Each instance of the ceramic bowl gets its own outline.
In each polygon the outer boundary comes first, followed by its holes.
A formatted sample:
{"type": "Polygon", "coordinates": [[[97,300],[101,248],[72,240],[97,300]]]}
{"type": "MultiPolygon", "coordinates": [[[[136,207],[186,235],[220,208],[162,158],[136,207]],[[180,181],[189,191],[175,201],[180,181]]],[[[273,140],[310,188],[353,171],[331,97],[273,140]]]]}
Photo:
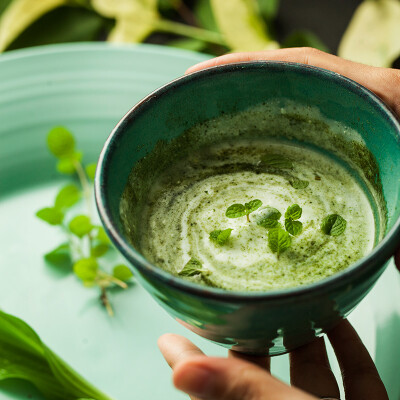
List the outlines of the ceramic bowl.
{"type": "MultiPolygon", "coordinates": [[[[396,171],[400,171],[400,127],[396,118],[380,99],[364,87],[338,74],[311,66],[281,62],[251,62],[214,67],[180,78],[156,90],[131,109],[122,119],[108,138],[100,157],[95,183],[96,200],[101,219],[114,244],[130,263],[138,280],[167,312],[192,331],[216,343],[235,350],[252,354],[279,355],[305,344],[335,326],[342,318],[347,316],[369,291],[382,273],[400,240],[399,201],[400,181],[396,171]],[[173,276],[147,261],[127,239],[120,216],[120,201],[133,167],[162,142],[166,146],[195,125],[222,115],[235,114],[256,105],[281,98],[319,109],[322,117],[342,123],[360,134],[378,167],[369,178],[372,184],[380,185],[387,213],[386,226],[379,233],[384,237],[369,254],[345,270],[319,282],[289,289],[266,292],[234,292],[198,285],[173,276]]],[[[351,141],[343,130],[343,140],[351,141]]],[[[362,162],[362,156],[356,154],[362,162]]]]}

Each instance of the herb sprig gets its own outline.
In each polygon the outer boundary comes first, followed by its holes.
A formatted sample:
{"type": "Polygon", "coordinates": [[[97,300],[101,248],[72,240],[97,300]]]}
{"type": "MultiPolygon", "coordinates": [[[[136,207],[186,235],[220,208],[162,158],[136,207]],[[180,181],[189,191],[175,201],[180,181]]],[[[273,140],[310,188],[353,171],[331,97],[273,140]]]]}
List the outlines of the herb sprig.
{"type": "Polygon", "coordinates": [[[338,236],[344,233],[345,230],[347,225],[347,221],[342,217],[338,214],[331,214],[324,218],[321,224],[321,229],[325,234],[333,236],[338,236]]]}
{"type": "Polygon", "coordinates": [[[100,289],[100,300],[110,316],[114,313],[108,297],[108,289],[114,286],[124,289],[128,287],[127,282],[131,280],[132,274],[128,267],[122,264],[115,265],[111,273],[107,272],[100,264],[99,259],[115,251],[103,228],[93,222],[92,209],[92,182],[95,176],[96,164],[92,163],[84,166],[81,161],[83,154],[76,149],[76,140],[70,131],[63,127],[54,127],[47,136],[47,144],[49,151],[58,159],[56,169],[60,174],[69,175],[73,178],[78,178],[79,185],[73,181],[60,189],[52,206],[43,208],[36,213],[37,217],[51,225],[61,227],[66,234],[67,240],[43,256],[47,262],[59,268],[69,267],[87,288],[95,286],[100,289]],[[85,201],[87,214],[73,215],[71,210],[83,197],[85,201]]]}
{"type": "Polygon", "coordinates": [[[262,206],[262,201],[258,199],[254,199],[256,200],[251,200],[250,202],[243,204],[236,203],[228,207],[225,214],[228,218],[238,218],[243,216],[247,216],[247,221],[250,222],[249,214],[255,211],[262,206]]]}
{"type": "Polygon", "coordinates": [[[223,245],[227,242],[231,234],[232,230],[233,229],[227,228],[229,229],[221,230],[215,230],[211,232],[209,236],[210,240],[217,244],[222,246],[223,245]]]}

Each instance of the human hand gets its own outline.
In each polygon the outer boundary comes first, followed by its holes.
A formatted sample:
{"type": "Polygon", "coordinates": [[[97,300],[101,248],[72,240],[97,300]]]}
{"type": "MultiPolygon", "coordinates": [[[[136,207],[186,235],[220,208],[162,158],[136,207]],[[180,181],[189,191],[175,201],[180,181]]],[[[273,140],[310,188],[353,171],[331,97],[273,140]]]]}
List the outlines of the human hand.
{"type": "MultiPolygon", "coordinates": [[[[173,371],[173,380],[176,387],[190,395],[192,400],[204,399],[209,400],[292,400],[339,399],[338,385],[330,367],[323,338],[317,339],[312,343],[293,351],[290,355],[290,376],[293,387],[289,386],[270,375],[270,359],[265,357],[246,356],[231,350],[227,359],[223,358],[207,357],[199,348],[183,337],[172,334],[165,334],[160,338],[158,343],[161,351],[173,371]]],[[[368,352],[350,323],[344,320],[328,334],[340,366],[347,400],[387,400],[388,396],[374,364],[368,352]]]]}
{"type": "MultiPolygon", "coordinates": [[[[288,48],[283,49],[255,52],[229,54],[208,60],[193,66],[186,71],[187,74],[206,68],[221,65],[239,62],[252,61],[282,61],[299,63],[311,65],[333,71],[349,78],[361,84],[375,93],[400,117],[400,70],[396,69],[374,67],[346,60],[336,56],[311,48],[288,48]]],[[[397,268],[400,272],[400,247],[394,257],[397,268]]]]}

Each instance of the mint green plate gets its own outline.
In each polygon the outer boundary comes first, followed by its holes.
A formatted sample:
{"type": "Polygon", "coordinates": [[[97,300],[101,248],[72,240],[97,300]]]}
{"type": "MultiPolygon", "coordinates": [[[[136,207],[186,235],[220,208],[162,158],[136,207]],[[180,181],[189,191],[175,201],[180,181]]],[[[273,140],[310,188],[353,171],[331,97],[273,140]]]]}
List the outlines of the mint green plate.
{"type": "MultiPolygon", "coordinates": [[[[225,351],[184,329],[157,305],[138,284],[126,291],[112,294],[112,300],[117,316],[109,318],[99,304],[96,290],[86,289],[72,276],[57,273],[43,262],[42,255],[63,241],[62,233],[38,220],[34,215],[39,208],[49,205],[63,181],[54,171],[54,160],[46,151],[45,138],[48,131],[54,125],[65,125],[76,134],[79,147],[84,151],[87,162],[96,160],[104,142],[114,126],[133,105],[150,92],[167,82],[183,74],[187,67],[208,57],[204,55],[163,47],[145,45],[112,47],[105,44],[75,44],[41,47],[0,55],[0,308],[29,322],[48,345],[88,379],[117,400],[182,399],[187,398],[172,387],[170,371],[156,347],[157,338],[163,333],[172,332],[186,335],[210,355],[224,355],[225,351]]],[[[399,399],[398,372],[400,368],[400,350],[397,339],[400,332],[400,278],[392,264],[350,318],[376,361],[378,368],[389,391],[390,399],[399,399]]],[[[43,399],[31,385],[15,381],[0,383],[0,399],[43,399]]],[[[282,356],[273,359],[273,373],[287,381],[288,371],[288,357],[282,356]]],[[[338,365],[334,362],[334,371],[338,373],[338,365]]]]}

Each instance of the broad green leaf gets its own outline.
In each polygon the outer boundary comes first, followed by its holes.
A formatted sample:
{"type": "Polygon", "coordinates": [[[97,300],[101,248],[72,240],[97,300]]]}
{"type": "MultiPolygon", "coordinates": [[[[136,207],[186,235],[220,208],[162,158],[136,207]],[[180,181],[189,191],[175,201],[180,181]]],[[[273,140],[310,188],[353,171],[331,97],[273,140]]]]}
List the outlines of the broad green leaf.
{"type": "Polygon", "coordinates": [[[291,219],[285,219],[285,228],[287,232],[294,236],[300,234],[303,228],[303,226],[301,222],[299,221],[295,221],[291,219]]]}
{"type": "Polygon", "coordinates": [[[277,253],[278,255],[280,254],[289,248],[291,244],[291,238],[288,232],[287,232],[280,228],[274,228],[276,229],[271,229],[268,234],[268,244],[272,252],[277,253]]]}
{"type": "Polygon", "coordinates": [[[396,0],[363,1],[356,10],[348,27],[342,38],[338,51],[338,55],[344,58],[354,61],[380,67],[390,67],[393,62],[400,54],[400,1],[396,0]]]}
{"type": "Polygon", "coordinates": [[[266,27],[264,22],[258,12],[258,7],[254,0],[211,0],[212,9],[220,31],[223,35],[229,47],[235,52],[244,51],[253,51],[277,48],[279,44],[269,38],[266,32],[266,27]]]}
{"type": "Polygon", "coordinates": [[[0,52],[5,50],[11,42],[23,32],[26,28],[43,15],[52,10],[63,5],[67,4],[70,0],[13,0],[3,12],[0,18],[0,52]]]}
{"type": "Polygon", "coordinates": [[[84,215],[78,215],[71,220],[69,224],[69,228],[72,233],[81,238],[86,235],[90,233],[93,228],[93,226],[91,223],[90,218],[84,215]]]}
{"type": "Polygon", "coordinates": [[[194,8],[195,15],[201,26],[206,29],[217,32],[219,31],[211,6],[211,0],[198,0],[195,5],[194,8]]]}
{"type": "Polygon", "coordinates": [[[85,169],[86,173],[89,178],[89,179],[93,181],[95,177],[96,169],[97,165],[96,163],[92,163],[87,165],[86,165],[85,169]]]}
{"type": "Polygon", "coordinates": [[[58,158],[72,157],[74,153],[75,147],[75,140],[72,134],[69,130],[62,126],[58,126],[53,128],[48,134],[47,139],[47,144],[49,149],[52,154],[58,158]]]}
{"type": "Polygon", "coordinates": [[[59,225],[63,222],[64,215],[60,210],[54,207],[47,207],[40,210],[36,213],[36,216],[51,225],[59,225]]]}
{"type": "Polygon", "coordinates": [[[110,248],[110,247],[108,244],[100,243],[93,246],[92,247],[90,253],[91,251],[91,257],[99,258],[100,257],[107,253],[110,248]]]}
{"type": "Polygon", "coordinates": [[[300,31],[295,31],[285,38],[285,39],[281,44],[282,48],[299,47],[310,47],[318,49],[322,51],[329,52],[329,49],[313,32],[305,30],[298,30],[300,31]]]}
{"type": "Polygon", "coordinates": [[[98,264],[95,258],[89,257],[91,258],[85,258],[78,261],[74,264],[73,269],[74,273],[76,274],[78,278],[85,282],[89,281],[90,282],[96,279],[98,268],[98,264]]]}
{"type": "Polygon", "coordinates": [[[268,229],[280,227],[281,226],[279,222],[278,221],[281,217],[281,213],[275,208],[268,206],[261,210],[260,210],[256,218],[256,221],[258,225],[268,229]]]}
{"type": "Polygon", "coordinates": [[[240,204],[234,204],[227,208],[225,215],[229,218],[236,218],[241,217],[246,215],[246,209],[244,205],[240,204]]]}
{"type": "Polygon", "coordinates": [[[296,220],[300,218],[302,214],[302,209],[298,204],[294,204],[290,206],[289,206],[285,213],[285,218],[287,219],[296,220]]]}
{"type": "Polygon", "coordinates": [[[232,231],[232,229],[228,228],[229,229],[221,230],[215,230],[211,232],[209,236],[210,240],[219,245],[223,245],[226,243],[230,236],[232,231]]]}
{"type": "Polygon", "coordinates": [[[157,10],[157,0],[92,0],[92,5],[94,9],[102,15],[109,18],[115,18],[116,22],[115,26],[110,33],[107,41],[116,42],[139,42],[146,38],[153,30],[159,17],[157,10]]]}
{"type": "Polygon", "coordinates": [[[254,199],[256,200],[252,200],[248,203],[245,203],[245,205],[246,213],[248,214],[253,212],[262,206],[262,201],[258,199],[254,199]]]}
{"type": "Polygon", "coordinates": [[[289,179],[289,182],[291,186],[295,189],[304,189],[308,187],[309,185],[309,181],[305,180],[301,180],[293,177],[294,178],[289,179]]]}
{"type": "Polygon", "coordinates": [[[77,186],[73,184],[69,184],[69,185],[64,186],[59,192],[56,197],[55,202],[55,207],[61,209],[68,208],[72,206],[77,203],[80,199],[81,197],[81,193],[77,186]]]}
{"type": "Polygon", "coordinates": [[[113,276],[117,279],[121,280],[122,281],[127,281],[133,277],[133,275],[130,269],[125,265],[121,264],[122,265],[118,265],[113,268],[113,276]]]}
{"type": "Polygon", "coordinates": [[[333,236],[338,236],[342,234],[345,230],[347,225],[347,221],[344,218],[337,214],[331,214],[324,218],[321,224],[321,230],[326,234],[333,236]]]}
{"type": "Polygon", "coordinates": [[[44,257],[47,262],[57,267],[71,267],[72,265],[69,243],[63,243],[51,251],[45,254],[44,257]]]}
{"type": "Polygon", "coordinates": [[[269,167],[277,169],[293,169],[293,165],[292,161],[279,154],[271,153],[267,154],[265,154],[261,159],[262,162],[269,167]]]}
{"type": "Polygon", "coordinates": [[[185,265],[183,269],[179,272],[179,275],[189,277],[197,275],[202,274],[202,266],[201,262],[194,258],[191,258],[185,265]]]}

